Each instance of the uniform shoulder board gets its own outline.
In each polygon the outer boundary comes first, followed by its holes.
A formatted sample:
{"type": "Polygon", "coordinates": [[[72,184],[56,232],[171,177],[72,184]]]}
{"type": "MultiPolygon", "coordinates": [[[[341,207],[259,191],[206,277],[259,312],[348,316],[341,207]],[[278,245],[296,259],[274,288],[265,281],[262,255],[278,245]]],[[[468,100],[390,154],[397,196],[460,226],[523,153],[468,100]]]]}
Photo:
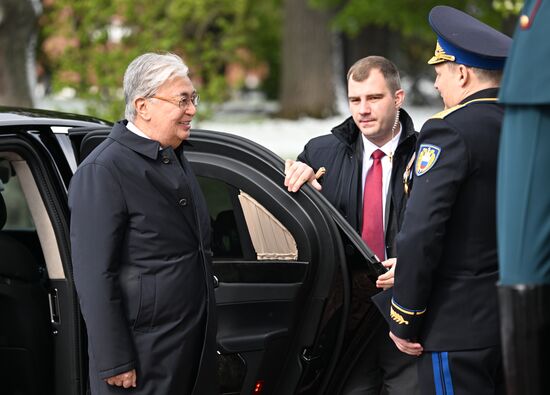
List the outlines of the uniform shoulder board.
{"type": "Polygon", "coordinates": [[[437,113],[432,116],[431,119],[443,119],[448,115],[461,108],[465,105],[463,104],[462,104],[447,109],[437,113]]]}
{"type": "Polygon", "coordinates": [[[479,99],[475,99],[462,104],[457,105],[437,113],[430,118],[431,119],[443,119],[450,114],[473,103],[486,102],[496,102],[498,98],[481,98],[479,99]]]}

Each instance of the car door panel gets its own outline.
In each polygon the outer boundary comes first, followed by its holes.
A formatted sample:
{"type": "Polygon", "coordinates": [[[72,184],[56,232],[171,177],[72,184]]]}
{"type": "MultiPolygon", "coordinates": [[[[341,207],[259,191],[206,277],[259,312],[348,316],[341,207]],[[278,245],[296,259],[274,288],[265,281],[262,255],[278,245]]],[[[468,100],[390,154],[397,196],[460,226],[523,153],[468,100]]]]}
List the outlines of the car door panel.
{"type": "Polygon", "coordinates": [[[335,245],[334,229],[327,222],[328,214],[321,212],[305,193],[289,194],[283,186],[282,161],[275,157],[266,158],[265,150],[243,141],[239,147],[233,135],[228,142],[218,133],[215,138],[208,138],[208,132],[193,133],[192,146],[186,154],[197,176],[219,180],[249,194],[282,223],[294,239],[298,248],[298,258],[294,261],[267,262],[258,260],[229,262],[222,260],[218,262],[214,253],[214,273],[219,274],[220,286],[217,290],[217,302],[220,315],[218,322],[218,341],[223,352],[231,351],[245,359],[247,369],[240,393],[251,393],[256,382],[263,381],[263,393],[294,393],[306,364],[301,356],[305,348],[313,344],[332,281],[333,272],[338,270],[340,262],[335,251],[342,245],[335,245]],[[244,268],[249,272],[255,266],[270,265],[262,273],[262,281],[252,284],[240,281],[231,285],[231,299],[227,300],[223,274],[216,270],[218,263],[223,269],[235,265],[235,273],[244,268]],[[204,143],[203,136],[208,140],[208,144],[204,143]]]}
{"type": "MultiPolygon", "coordinates": [[[[10,377],[3,377],[2,381],[4,390],[33,394],[81,394],[85,392],[85,382],[82,378],[83,368],[81,360],[80,324],[76,299],[71,282],[67,224],[63,182],[58,171],[60,163],[55,162],[50,153],[39,143],[52,138],[51,131],[45,127],[28,129],[17,127],[19,132],[0,136],[0,159],[8,162],[13,170],[12,177],[23,185],[24,195],[20,200],[31,209],[32,221],[37,225],[35,230],[25,229],[5,232],[13,239],[24,245],[34,257],[40,271],[40,279],[36,284],[25,283],[18,279],[9,279],[6,285],[20,283],[28,291],[13,300],[17,306],[13,311],[8,304],[2,306],[2,317],[10,325],[3,325],[4,330],[16,325],[19,340],[30,334],[33,344],[23,346],[17,341],[11,349],[32,350],[24,360],[16,358],[6,360],[10,368],[16,369],[17,374],[10,377]],[[40,291],[39,298],[32,305],[26,302],[40,291]],[[17,387],[10,387],[10,381],[15,378],[17,387]],[[20,368],[25,365],[32,369],[20,368]],[[24,321],[17,321],[21,316],[24,321]]],[[[18,253],[18,266],[23,264],[24,255],[18,253]]],[[[0,335],[7,342],[2,345],[10,347],[10,341],[0,335]]],[[[10,371],[2,368],[2,375],[10,371]]],[[[17,213],[9,211],[8,216],[17,213]]]]}
{"type": "Polygon", "coordinates": [[[292,315],[292,301],[295,300],[302,284],[234,284],[221,282],[216,291],[217,314],[220,322],[224,323],[218,332],[218,342],[221,350],[228,353],[263,349],[268,339],[287,335],[292,315]]]}

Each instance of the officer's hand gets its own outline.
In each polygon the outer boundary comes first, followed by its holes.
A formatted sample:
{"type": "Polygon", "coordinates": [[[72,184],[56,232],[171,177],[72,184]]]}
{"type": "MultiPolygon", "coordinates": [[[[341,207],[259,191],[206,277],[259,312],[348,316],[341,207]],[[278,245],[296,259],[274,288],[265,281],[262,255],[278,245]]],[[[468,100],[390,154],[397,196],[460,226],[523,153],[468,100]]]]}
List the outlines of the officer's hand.
{"type": "Polygon", "coordinates": [[[376,287],[386,289],[391,288],[394,284],[394,278],[396,262],[396,258],[391,258],[382,262],[383,266],[389,269],[387,272],[379,276],[376,282],[376,287]]]}
{"type": "Polygon", "coordinates": [[[315,174],[312,168],[304,163],[287,159],[285,162],[285,179],[284,184],[288,189],[289,192],[297,192],[301,187],[306,182],[310,183],[316,190],[320,191],[322,187],[316,179],[315,174]]]}
{"type": "Polygon", "coordinates": [[[136,379],[137,377],[135,368],[127,372],[114,376],[110,377],[104,380],[108,383],[107,384],[125,388],[136,387],[136,379]]]}
{"type": "Polygon", "coordinates": [[[412,356],[420,356],[423,350],[423,348],[420,343],[414,343],[396,336],[391,332],[389,332],[389,336],[394,342],[397,348],[402,352],[412,356]]]}

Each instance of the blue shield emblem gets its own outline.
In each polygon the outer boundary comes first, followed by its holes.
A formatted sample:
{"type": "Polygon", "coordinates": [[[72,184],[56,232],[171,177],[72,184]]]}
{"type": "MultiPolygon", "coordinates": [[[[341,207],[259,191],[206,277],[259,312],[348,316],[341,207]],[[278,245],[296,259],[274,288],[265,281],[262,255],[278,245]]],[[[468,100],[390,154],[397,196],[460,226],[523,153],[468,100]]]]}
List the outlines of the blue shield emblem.
{"type": "Polygon", "coordinates": [[[441,152],[441,148],[437,146],[429,144],[421,144],[419,151],[418,156],[416,160],[415,171],[416,176],[421,176],[430,170],[434,165],[438,159],[441,152]]]}

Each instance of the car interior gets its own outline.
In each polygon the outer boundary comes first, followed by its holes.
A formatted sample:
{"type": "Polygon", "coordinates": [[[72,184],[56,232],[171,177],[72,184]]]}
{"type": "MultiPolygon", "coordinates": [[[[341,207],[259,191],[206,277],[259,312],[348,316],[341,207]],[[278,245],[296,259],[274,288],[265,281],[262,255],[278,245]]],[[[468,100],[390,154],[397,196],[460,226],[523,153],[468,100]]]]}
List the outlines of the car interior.
{"type": "MultiPolygon", "coordinates": [[[[308,271],[308,259],[299,259],[298,243],[282,221],[257,200],[257,194],[241,184],[248,182],[247,176],[237,170],[224,177],[218,166],[201,163],[203,158],[188,152],[187,157],[191,163],[205,197],[211,218],[212,234],[213,270],[217,283],[216,296],[218,323],[218,346],[219,376],[222,394],[233,394],[248,393],[256,384],[257,376],[273,381],[281,369],[280,362],[287,351],[292,339],[292,323],[295,317],[302,287],[308,271]]],[[[93,149],[105,139],[106,131],[76,128],[68,132],[79,149],[78,162],[82,161],[93,149]]]]}
{"type": "MultiPolygon", "coordinates": [[[[334,327],[323,318],[327,293],[333,281],[334,251],[327,246],[328,254],[322,254],[323,240],[336,240],[332,235],[337,231],[326,223],[320,210],[304,197],[300,204],[278,185],[275,189],[269,171],[250,164],[241,156],[237,159],[201,151],[200,140],[195,142],[196,150],[187,153],[208,204],[212,227],[213,272],[217,281],[216,296],[218,324],[219,375],[222,395],[249,393],[262,381],[266,381],[266,391],[283,393],[292,391],[301,379],[302,364],[326,366],[312,351],[319,326],[334,327]],[[303,345],[313,346],[307,351],[303,345]]],[[[71,285],[69,249],[65,212],[52,210],[52,202],[63,198],[63,191],[56,197],[49,192],[33,158],[8,148],[0,151],[0,298],[0,366],[1,394],[40,394],[84,392],[86,387],[86,341],[75,306],[77,302],[71,285]]],[[[78,151],[78,163],[106,137],[106,130],[80,129],[69,135],[78,151]]],[[[317,370],[312,370],[311,381],[318,382],[317,370]]],[[[336,310],[341,302],[333,304],[329,312],[336,310]]],[[[254,157],[261,167],[266,163],[254,157]]],[[[334,314],[334,323],[339,322],[338,314],[334,314]]],[[[328,334],[320,339],[335,339],[328,334]]]]}
{"type": "MultiPolygon", "coordinates": [[[[51,394],[53,383],[52,372],[55,365],[54,336],[55,307],[50,305],[57,302],[50,294],[50,278],[64,276],[56,242],[48,215],[28,164],[15,153],[2,153],[0,159],[0,248],[2,258],[0,262],[0,312],[4,318],[0,327],[0,377],[7,394],[51,394]]],[[[213,251],[219,278],[228,283],[291,282],[301,280],[306,270],[294,270],[295,275],[290,278],[273,265],[278,261],[297,261],[298,254],[296,244],[290,232],[271,214],[249,195],[216,179],[199,177],[211,210],[213,234],[213,251]],[[261,269],[252,263],[263,262],[261,269]]],[[[257,354],[272,333],[287,332],[282,326],[286,321],[286,302],[279,300],[274,303],[278,307],[265,309],[265,304],[248,305],[245,301],[249,298],[245,293],[242,301],[242,318],[254,315],[262,325],[256,326],[255,321],[250,321],[252,334],[235,339],[230,329],[227,336],[220,334],[220,343],[227,355],[220,357],[220,373],[225,386],[224,393],[239,393],[247,374],[246,353],[257,354]]],[[[224,315],[223,299],[229,299],[225,322],[233,321],[227,316],[235,314],[234,305],[241,302],[229,284],[221,298],[220,315],[224,315]]]]}
{"type": "Polygon", "coordinates": [[[218,179],[198,175],[198,179],[208,204],[212,225],[213,270],[222,285],[216,290],[218,314],[219,375],[223,394],[238,394],[243,386],[247,388],[247,377],[251,378],[259,376],[258,362],[270,355],[278,348],[283,351],[288,340],[289,323],[292,313],[291,300],[295,299],[306,274],[307,264],[298,260],[298,249],[295,239],[286,227],[271,213],[248,193],[218,179]]]}
{"type": "Polygon", "coordinates": [[[46,230],[48,221],[43,218],[46,213],[39,195],[33,210],[37,213],[42,210],[42,219],[34,218],[26,202],[28,197],[36,196],[37,191],[26,163],[13,154],[0,160],[0,314],[2,323],[0,327],[0,372],[2,393],[11,394],[51,394],[52,383],[53,349],[53,333],[50,314],[48,290],[48,271],[35,223],[42,221],[41,229],[46,230]]]}

